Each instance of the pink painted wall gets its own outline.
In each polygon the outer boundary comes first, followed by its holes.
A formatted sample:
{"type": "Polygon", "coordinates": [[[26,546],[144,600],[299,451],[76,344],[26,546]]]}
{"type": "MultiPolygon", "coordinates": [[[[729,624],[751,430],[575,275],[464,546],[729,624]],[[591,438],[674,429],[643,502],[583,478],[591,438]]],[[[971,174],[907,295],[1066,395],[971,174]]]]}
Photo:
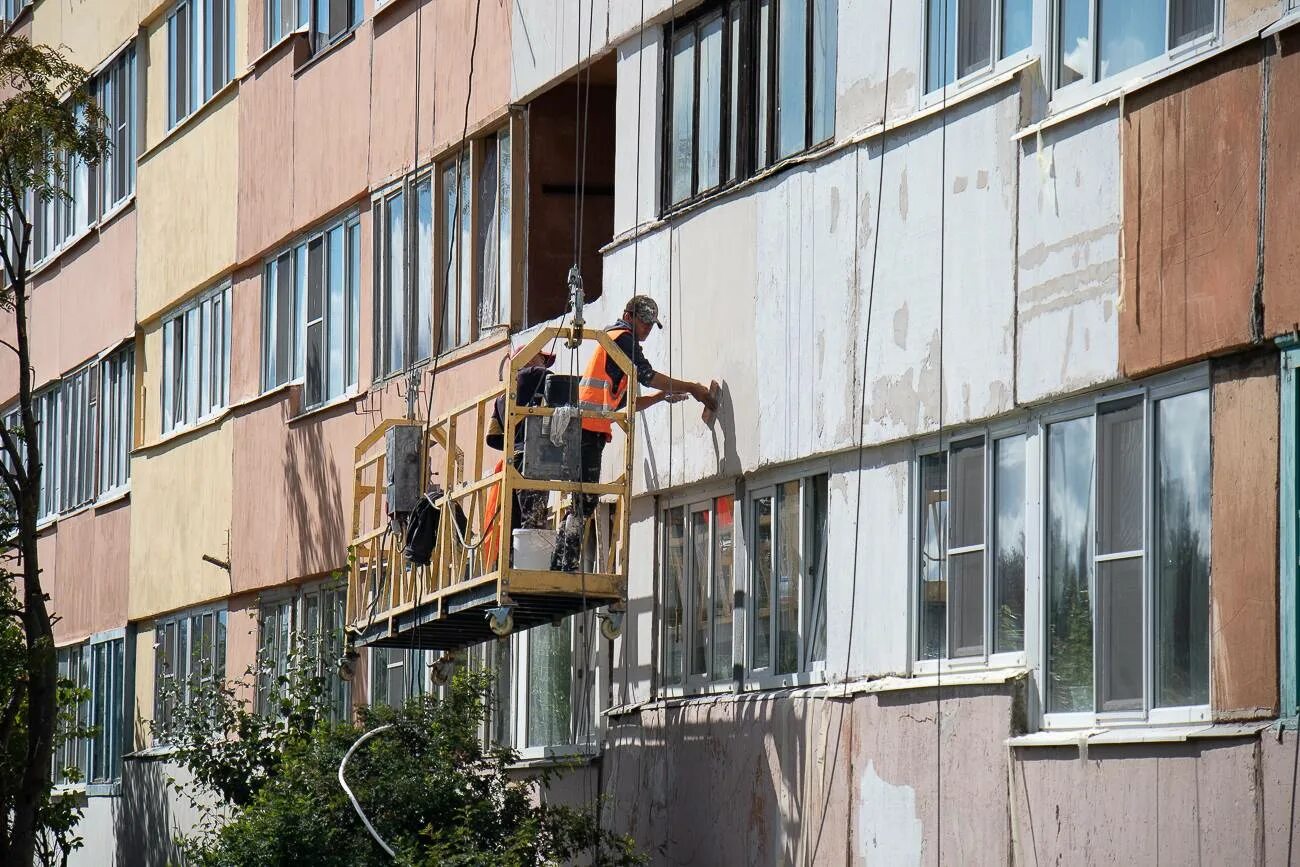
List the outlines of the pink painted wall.
{"type": "Polygon", "coordinates": [[[509,102],[511,4],[457,0],[420,4],[417,12],[414,0],[393,0],[393,5],[382,10],[374,24],[373,76],[371,92],[369,179],[372,185],[380,185],[458,144],[464,129],[466,92],[476,4],[479,9],[479,38],[474,55],[473,78],[468,121],[470,133],[503,115],[509,102]]]}
{"type": "MultiPolygon", "coordinates": [[[[136,215],[130,207],[101,230],[95,230],[42,271],[31,281],[29,319],[35,385],[39,386],[64,374],[103,351],[133,336],[135,316],[136,215]]],[[[17,392],[17,368],[15,355],[7,351],[0,353],[0,401],[10,400],[17,392]]],[[[5,314],[3,329],[7,341],[15,333],[12,314],[5,314]]]]}
{"type": "Polygon", "coordinates": [[[127,619],[130,523],[131,510],[128,501],[122,500],[100,507],[84,510],[60,519],[54,532],[45,538],[40,555],[44,590],[50,594],[52,611],[60,618],[54,627],[56,642],[61,644],[83,640],[94,633],[124,625],[127,619]]]}

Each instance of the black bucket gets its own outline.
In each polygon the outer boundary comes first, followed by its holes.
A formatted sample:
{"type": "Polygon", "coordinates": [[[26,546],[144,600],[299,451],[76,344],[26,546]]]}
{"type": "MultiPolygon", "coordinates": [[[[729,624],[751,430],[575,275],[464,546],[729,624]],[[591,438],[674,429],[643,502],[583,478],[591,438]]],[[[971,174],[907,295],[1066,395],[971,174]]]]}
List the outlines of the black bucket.
{"type": "Polygon", "coordinates": [[[579,377],[571,375],[552,373],[548,374],[544,388],[544,397],[546,406],[553,408],[564,406],[576,406],[578,401],[578,391],[579,377]]]}

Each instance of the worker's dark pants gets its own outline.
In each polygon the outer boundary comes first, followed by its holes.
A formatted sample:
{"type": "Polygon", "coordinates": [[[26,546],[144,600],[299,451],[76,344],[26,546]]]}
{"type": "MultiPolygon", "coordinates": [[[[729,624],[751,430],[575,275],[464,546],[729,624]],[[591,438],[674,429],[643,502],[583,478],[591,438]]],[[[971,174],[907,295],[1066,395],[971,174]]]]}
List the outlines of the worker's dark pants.
{"type": "MultiPolygon", "coordinates": [[[[546,528],[547,508],[549,496],[548,492],[517,489],[514,493],[514,501],[511,518],[511,530],[523,528],[536,529],[546,528]]],[[[512,462],[516,470],[522,473],[523,461],[522,452],[518,452],[513,456],[512,462]]]]}
{"type": "MultiPolygon", "coordinates": [[[[584,527],[594,511],[599,499],[599,494],[575,494],[572,507],[561,524],[551,565],[552,571],[578,572],[584,527]]],[[[605,435],[583,429],[581,444],[581,482],[598,483],[600,478],[602,456],[606,441],[605,435]]]]}

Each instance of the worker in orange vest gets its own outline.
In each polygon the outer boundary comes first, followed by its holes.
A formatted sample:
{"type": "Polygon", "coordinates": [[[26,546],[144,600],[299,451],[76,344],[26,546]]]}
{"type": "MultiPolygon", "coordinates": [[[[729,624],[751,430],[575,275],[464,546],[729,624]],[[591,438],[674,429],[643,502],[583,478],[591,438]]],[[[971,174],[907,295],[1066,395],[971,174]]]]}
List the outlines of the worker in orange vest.
{"type": "MultiPolygon", "coordinates": [[[[638,398],[636,409],[643,410],[661,401],[676,402],[690,395],[713,411],[717,408],[709,387],[701,383],[671,378],[654,370],[642,352],[641,344],[656,326],[662,328],[657,303],[648,295],[635,295],[628,302],[621,318],[605,331],[632,363],[639,385],[660,390],[638,398]]],[[[579,407],[584,410],[613,411],[625,405],[628,386],[626,375],[599,345],[586,367],[579,384],[578,397],[579,407]]],[[[577,571],[583,527],[598,501],[598,495],[581,494],[574,497],[575,508],[570,511],[561,526],[551,567],[555,571],[577,571]]],[[[581,465],[581,482],[599,483],[603,448],[611,438],[611,423],[608,419],[584,418],[582,422],[581,465]]]]}

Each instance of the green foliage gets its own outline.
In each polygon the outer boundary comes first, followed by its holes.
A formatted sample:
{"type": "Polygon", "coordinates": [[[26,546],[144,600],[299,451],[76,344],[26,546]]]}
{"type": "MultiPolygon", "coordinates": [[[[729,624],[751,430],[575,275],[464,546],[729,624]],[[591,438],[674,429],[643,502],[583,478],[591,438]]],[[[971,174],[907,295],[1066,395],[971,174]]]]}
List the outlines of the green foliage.
{"type": "Polygon", "coordinates": [[[485,746],[481,733],[487,719],[491,679],[486,673],[461,672],[441,697],[419,696],[397,709],[382,707],[362,708],[357,724],[331,722],[321,708],[325,690],[312,665],[296,662],[276,682],[273,717],[260,717],[237,696],[265,672],[250,672],[244,683],[208,688],[209,696],[190,703],[170,732],[180,761],[219,803],[209,805],[199,833],[181,842],[188,858],[195,864],[228,867],[243,865],[389,865],[394,862],[369,835],[338,782],[339,767],[346,753],[366,731],[376,733],[353,754],[346,771],[347,780],[374,827],[398,855],[398,863],[410,865],[543,865],[585,856],[595,864],[629,865],[642,863],[630,839],[602,831],[592,812],[538,803],[538,786],[549,782],[549,775],[524,780],[509,770],[518,757],[513,751],[485,746]]]}

